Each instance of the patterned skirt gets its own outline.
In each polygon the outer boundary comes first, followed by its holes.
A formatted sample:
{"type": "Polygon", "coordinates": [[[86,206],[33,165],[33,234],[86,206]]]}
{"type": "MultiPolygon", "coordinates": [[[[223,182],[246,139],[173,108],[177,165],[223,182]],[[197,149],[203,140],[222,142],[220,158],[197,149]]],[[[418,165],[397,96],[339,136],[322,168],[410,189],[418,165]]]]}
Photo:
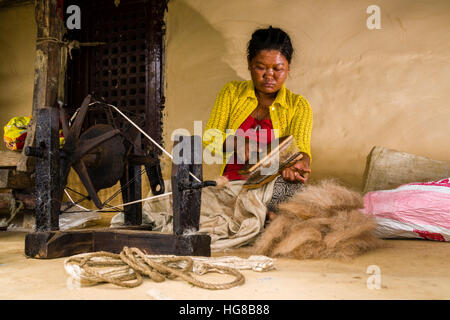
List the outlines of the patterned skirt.
{"type": "Polygon", "coordinates": [[[304,187],[304,184],[300,182],[289,182],[284,180],[282,176],[278,176],[274,184],[273,191],[272,199],[268,202],[267,207],[269,211],[276,213],[278,212],[278,205],[286,201],[293,196],[293,195],[304,187]]]}

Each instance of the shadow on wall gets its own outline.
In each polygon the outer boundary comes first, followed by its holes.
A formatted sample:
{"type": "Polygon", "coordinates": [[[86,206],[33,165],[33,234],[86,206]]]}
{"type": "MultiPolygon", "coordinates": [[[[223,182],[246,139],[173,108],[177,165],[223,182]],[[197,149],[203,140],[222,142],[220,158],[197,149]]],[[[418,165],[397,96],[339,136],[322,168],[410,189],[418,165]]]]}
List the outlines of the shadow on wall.
{"type": "MultiPolygon", "coordinates": [[[[225,83],[232,80],[243,80],[223,58],[227,51],[227,41],[222,34],[209,23],[200,13],[183,1],[169,2],[168,12],[166,16],[167,29],[166,48],[166,105],[163,116],[163,134],[166,149],[170,152],[173,146],[172,135],[175,129],[185,129],[194,135],[194,121],[203,121],[202,130],[204,130],[218,93],[225,83]]],[[[219,176],[219,165],[204,165],[204,178],[219,176]]],[[[171,161],[166,157],[162,157],[163,176],[169,179],[171,170],[171,161]]],[[[244,49],[242,56],[246,54],[244,49]]]]}

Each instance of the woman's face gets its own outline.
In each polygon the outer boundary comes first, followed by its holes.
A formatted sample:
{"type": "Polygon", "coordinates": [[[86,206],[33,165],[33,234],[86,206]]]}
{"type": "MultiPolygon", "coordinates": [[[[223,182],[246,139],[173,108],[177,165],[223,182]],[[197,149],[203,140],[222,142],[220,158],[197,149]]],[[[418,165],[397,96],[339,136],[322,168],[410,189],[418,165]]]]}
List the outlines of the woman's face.
{"type": "Polygon", "coordinates": [[[261,93],[270,94],[278,92],[286,80],[289,70],[289,64],[287,60],[281,52],[277,50],[262,50],[250,61],[248,61],[248,67],[250,71],[253,82],[257,91],[261,93]]]}

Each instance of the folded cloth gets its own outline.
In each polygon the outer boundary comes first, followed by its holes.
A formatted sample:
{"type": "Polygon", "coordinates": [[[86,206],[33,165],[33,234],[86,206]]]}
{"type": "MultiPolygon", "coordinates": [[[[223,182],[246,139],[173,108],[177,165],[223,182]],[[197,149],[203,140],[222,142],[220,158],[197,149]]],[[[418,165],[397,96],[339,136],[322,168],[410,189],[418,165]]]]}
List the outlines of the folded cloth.
{"type": "MultiPolygon", "coordinates": [[[[206,233],[211,236],[211,251],[217,251],[239,247],[252,242],[262,230],[264,226],[267,210],[266,204],[270,201],[272,197],[274,181],[271,182],[258,189],[243,189],[244,180],[238,180],[221,187],[207,187],[202,189],[200,224],[198,233],[206,233]]],[[[163,232],[172,232],[173,228],[172,205],[172,196],[145,201],[143,208],[143,221],[149,223],[153,223],[155,226],[153,230],[163,232]]],[[[112,218],[111,226],[123,225],[123,212],[112,218]]],[[[165,187],[168,193],[171,191],[170,181],[165,181],[165,187]]]]}

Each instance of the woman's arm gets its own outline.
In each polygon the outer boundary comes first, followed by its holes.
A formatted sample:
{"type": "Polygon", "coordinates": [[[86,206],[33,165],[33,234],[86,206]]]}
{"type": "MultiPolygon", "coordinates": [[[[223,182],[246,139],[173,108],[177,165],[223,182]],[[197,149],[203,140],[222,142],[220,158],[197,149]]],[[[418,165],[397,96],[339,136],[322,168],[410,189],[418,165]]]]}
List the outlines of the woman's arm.
{"type": "Polygon", "coordinates": [[[224,151],[223,146],[227,136],[226,131],[228,125],[231,107],[233,91],[233,83],[229,82],[222,87],[218,94],[212,111],[206,125],[203,137],[203,145],[210,151],[212,155],[220,154],[224,151]]]}
{"type": "Polygon", "coordinates": [[[292,166],[283,170],[282,175],[284,180],[293,182],[296,181],[306,183],[311,172],[310,166],[311,160],[311,154],[310,147],[313,118],[312,109],[309,103],[305,98],[300,96],[296,105],[296,109],[293,118],[292,118],[288,132],[289,135],[293,135],[299,149],[303,155],[302,159],[298,161],[292,166]]]}

